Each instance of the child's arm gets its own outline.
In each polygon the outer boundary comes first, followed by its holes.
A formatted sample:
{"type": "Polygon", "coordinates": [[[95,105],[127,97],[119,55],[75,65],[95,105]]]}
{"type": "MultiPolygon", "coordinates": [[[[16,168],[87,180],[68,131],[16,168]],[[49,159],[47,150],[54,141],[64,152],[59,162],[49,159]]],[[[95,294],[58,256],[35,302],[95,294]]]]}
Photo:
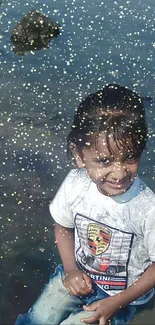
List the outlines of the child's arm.
{"type": "Polygon", "coordinates": [[[66,228],[56,223],[55,228],[55,233],[56,241],[57,245],[66,275],[66,277],[64,281],[64,285],[70,292],[71,293],[75,295],[85,295],[91,292],[92,292],[91,279],[82,271],[77,267],[74,251],[74,229],[70,228],[66,228]]]}
{"type": "Polygon", "coordinates": [[[74,229],[70,228],[66,228],[56,223],[55,226],[55,236],[57,245],[60,255],[63,265],[66,275],[69,271],[74,271],[78,269],[76,262],[74,251],[74,229]]]}
{"type": "Polygon", "coordinates": [[[82,322],[89,323],[93,323],[99,320],[102,325],[105,325],[110,318],[121,308],[125,307],[132,302],[141,296],[146,293],[155,286],[155,263],[153,263],[143,274],[136,282],[119,294],[116,294],[116,295],[99,301],[84,308],[84,309],[88,311],[92,311],[94,310],[95,312],[93,316],[86,319],[83,319],[82,322]]]}
{"type": "Polygon", "coordinates": [[[118,297],[119,305],[119,306],[124,307],[141,296],[146,293],[150,290],[155,286],[155,264],[154,261],[150,267],[148,267],[148,268],[138,280],[125,290],[116,297],[116,302],[117,300],[118,297]]]}

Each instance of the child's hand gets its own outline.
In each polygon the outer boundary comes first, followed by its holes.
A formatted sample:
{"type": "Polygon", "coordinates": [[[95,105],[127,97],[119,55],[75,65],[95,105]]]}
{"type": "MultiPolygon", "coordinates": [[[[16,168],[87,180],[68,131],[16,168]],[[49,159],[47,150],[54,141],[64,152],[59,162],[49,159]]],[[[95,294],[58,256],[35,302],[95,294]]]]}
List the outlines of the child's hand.
{"type": "Polygon", "coordinates": [[[83,271],[79,270],[74,270],[76,271],[69,272],[66,276],[66,277],[64,281],[64,285],[69,291],[72,295],[86,295],[92,292],[93,292],[92,287],[91,280],[83,271]]]}
{"type": "Polygon", "coordinates": [[[81,320],[82,323],[91,324],[91,323],[95,324],[97,320],[99,323],[99,325],[104,325],[111,324],[111,323],[110,319],[119,308],[114,302],[112,298],[110,297],[103,299],[91,304],[88,306],[83,306],[84,310],[87,311],[94,311],[94,314],[90,317],[82,319],[81,320]]]}

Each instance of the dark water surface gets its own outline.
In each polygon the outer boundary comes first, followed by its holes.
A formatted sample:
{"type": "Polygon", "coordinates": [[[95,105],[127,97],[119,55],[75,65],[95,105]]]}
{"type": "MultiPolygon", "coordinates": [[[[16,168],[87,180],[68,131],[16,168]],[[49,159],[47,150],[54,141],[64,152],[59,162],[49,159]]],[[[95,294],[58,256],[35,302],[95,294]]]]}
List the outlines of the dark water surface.
{"type": "MultiPolygon", "coordinates": [[[[52,222],[48,209],[49,203],[65,175],[71,167],[66,158],[66,136],[69,130],[74,110],[81,99],[89,93],[101,88],[106,83],[116,82],[127,86],[136,91],[141,95],[155,97],[154,81],[155,77],[154,52],[155,52],[154,21],[155,1],[151,0],[84,1],[80,0],[52,1],[14,0],[2,1],[1,5],[0,36],[0,152],[1,156],[0,173],[0,203],[1,207],[0,218],[1,233],[0,242],[0,324],[13,324],[18,313],[26,311],[35,299],[59,260],[54,240],[52,222]],[[58,21],[62,28],[61,35],[51,41],[49,48],[34,52],[28,52],[23,56],[17,55],[13,52],[10,37],[15,24],[21,20],[22,16],[32,9],[37,9],[58,21]]],[[[154,137],[155,120],[154,101],[145,104],[150,134],[147,150],[141,159],[140,176],[155,191],[155,160],[154,137]]],[[[155,312],[148,311],[134,321],[134,324],[154,324],[155,312]]]]}

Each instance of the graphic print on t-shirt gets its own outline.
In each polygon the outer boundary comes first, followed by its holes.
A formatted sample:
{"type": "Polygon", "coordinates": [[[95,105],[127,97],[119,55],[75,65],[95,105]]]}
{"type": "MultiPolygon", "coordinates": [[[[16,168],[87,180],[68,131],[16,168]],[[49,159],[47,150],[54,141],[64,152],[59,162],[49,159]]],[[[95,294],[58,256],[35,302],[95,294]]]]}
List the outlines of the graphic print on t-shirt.
{"type": "Polygon", "coordinates": [[[75,218],[75,234],[78,238],[78,241],[76,241],[76,252],[77,262],[80,268],[84,270],[94,281],[97,284],[103,289],[108,290],[124,290],[127,286],[127,268],[129,260],[133,238],[134,234],[120,230],[90,219],[79,214],[77,214],[75,218]]]}
{"type": "Polygon", "coordinates": [[[112,232],[106,227],[97,224],[91,223],[88,226],[88,243],[89,247],[93,254],[97,256],[100,255],[108,249],[110,242],[112,232]]]}

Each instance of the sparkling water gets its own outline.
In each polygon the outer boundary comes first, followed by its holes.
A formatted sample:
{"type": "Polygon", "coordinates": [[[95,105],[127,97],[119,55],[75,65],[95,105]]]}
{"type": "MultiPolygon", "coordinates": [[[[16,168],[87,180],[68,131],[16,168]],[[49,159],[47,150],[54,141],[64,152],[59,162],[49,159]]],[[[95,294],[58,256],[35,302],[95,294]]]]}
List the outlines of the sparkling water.
{"type": "MultiPolygon", "coordinates": [[[[69,131],[74,111],[82,98],[109,83],[118,83],[129,87],[143,97],[150,96],[154,99],[155,95],[154,85],[155,73],[154,57],[155,53],[154,23],[155,0],[120,0],[114,1],[96,0],[92,1],[76,0],[44,0],[26,0],[1,1],[0,38],[0,143],[1,160],[0,169],[0,202],[1,206],[0,221],[1,228],[0,301],[0,324],[13,324],[18,313],[26,311],[33,303],[59,259],[54,240],[52,222],[48,209],[49,203],[61,182],[71,166],[66,157],[66,136],[69,131]],[[49,47],[41,50],[15,54],[10,38],[13,29],[23,16],[33,9],[38,10],[59,22],[61,29],[60,35],[49,42],[49,47]]],[[[145,101],[146,112],[150,135],[146,151],[143,155],[139,173],[143,180],[154,190],[155,162],[154,137],[155,120],[154,101],[145,101]]],[[[140,324],[146,324],[148,318],[153,325],[153,312],[147,312],[140,320],[140,324]]]]}

